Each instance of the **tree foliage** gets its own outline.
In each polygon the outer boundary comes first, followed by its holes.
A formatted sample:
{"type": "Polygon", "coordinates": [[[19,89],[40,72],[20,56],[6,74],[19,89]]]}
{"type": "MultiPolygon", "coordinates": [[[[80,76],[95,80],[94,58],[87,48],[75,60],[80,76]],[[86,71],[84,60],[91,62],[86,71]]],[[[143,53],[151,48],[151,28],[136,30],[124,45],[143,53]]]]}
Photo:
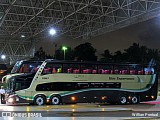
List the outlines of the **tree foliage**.
{"type": "Polygon", "coordinates": [[[34,53],[34,58],[32,59],[49,59],[54,58],[50,55],[47,55],[45,51],[44,51],[42,47],[40,47],[39,50],[34,53]]]}
{"type": "MultiPolygon", "coordinates": [[[[145,46],[140,46],[139,44],[135,43],[134,43],[126,49],[125,48],[123,54],[121,51],[117,51],[113,54],[112,55],[108,49],[107,49],[101,54],[102,58],[99,60],[104,62],[125,63],[145,63],[149,63],[150,60],[153,59],[155,60],[158,65],[159,65],[160,61],[160,51],[156,49],[150,49],[145,46]]],[[[88,61],[95,61],[97,60],[97,56],[95,55],[96,51],[96,49],[92,47],[91,43],[85,42],[87,43],[81,44],[77,46],[73,49],[71,47],[67,47],[67,49],[65,52],[65,60],[73,60],[76,58],[77,60],[88,61]]],[[[46,53],[41,46],[38,51],[35,52],[35,57],[33,58],[44,59],[50,59],[54,57],[51,56],[46,54],[46,53]]],[[[56,50],[54,58],[60,60],[63,60],[64,58],[64,51],[62,50],[62,46],[61,46],[56,50]]]]}
{"type": "Polygon", "coordinates": [[[79,60],[88,61],[97,61],[97,56],[95,55],[96,49],[92,47],[91,43],[86,42],[86,43],[78,45],[79,46],[75,47],[74,52],[75,57],[79,59],[79,60]]]}
{"type": "Polygon", "coordinates": [[[101,61],[110,62],[123,63],[121,62],[126,63],[126,62],[133,63],[150,63],[148,62],[152,59],[156,60],[157,64],[159,64],[160,62],[160,55],[158,50],[156,49],[150,49],[145,46],[140,46],[139,44],[135,43],[134,42],[131,46],[126,49],[125,48],[123,53],[120,51],[116,51],[112,56],[109,51],[110,50],[105,50],[103,55],[102,53],[102,55],[103,59],[102,57],[101,61]]]}
{"type": "Polygon", "coordinates": [[[100,61],[107,62],[111,62],[113,58],[113,57],[108,49],[103,52],[105,53],[100,54],[104,57],[100,59],[100,61]]]}

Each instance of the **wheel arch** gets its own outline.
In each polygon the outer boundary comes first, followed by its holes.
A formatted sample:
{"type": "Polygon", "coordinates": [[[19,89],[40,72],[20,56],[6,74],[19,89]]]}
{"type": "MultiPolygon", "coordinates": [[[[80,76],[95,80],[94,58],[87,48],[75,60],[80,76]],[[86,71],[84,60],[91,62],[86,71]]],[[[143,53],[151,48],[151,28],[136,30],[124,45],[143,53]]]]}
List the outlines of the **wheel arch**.
{"type": "Polygon", "coordinates": [[[49,96],[50,100],[53,96],[57,96],[61,98],[62,100],[62,96],[59,94],[50,94],[50,98],[49,96]]]}
{"type": "Polygon", "coordinates": [[[45,99],[46,101],[47,98],[45,94],[43,93],[38,93],[33,96],[33,100],[37,97],[39,96],[43,96],[45,99]]]}

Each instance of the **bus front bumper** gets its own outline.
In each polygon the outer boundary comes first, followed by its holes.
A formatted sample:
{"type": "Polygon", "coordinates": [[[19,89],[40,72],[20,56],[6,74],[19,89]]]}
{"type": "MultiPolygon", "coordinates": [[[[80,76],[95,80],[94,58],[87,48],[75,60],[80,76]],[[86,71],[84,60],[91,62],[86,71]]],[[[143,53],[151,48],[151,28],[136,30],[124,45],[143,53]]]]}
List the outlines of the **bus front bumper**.
{"type": "Polygon", "coordinates": [[[22,98],[17,95],[11,95],[7,97],[6,100],[6,104],[9,105],[13,105],[21,103],[32,103],[32,101],[31,100],[27,100],[22,98]]]}

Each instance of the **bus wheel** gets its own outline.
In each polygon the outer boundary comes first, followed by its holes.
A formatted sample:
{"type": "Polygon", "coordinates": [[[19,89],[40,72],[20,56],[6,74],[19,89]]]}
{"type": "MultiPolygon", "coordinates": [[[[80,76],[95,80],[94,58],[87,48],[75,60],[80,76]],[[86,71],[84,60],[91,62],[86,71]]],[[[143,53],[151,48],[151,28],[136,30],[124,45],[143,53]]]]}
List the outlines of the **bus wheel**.
{"type": "Polygon", "coordinates": [[[127,104],[127,97],[125,96],[120,96],[119,98],[119,102],[117,103],[122,104],[127,104]]]}
{"type": "Polygon", "coordinates": [[[52,105],[59,105],[61,101],[60,96],[52,96],[50,100],[52,105]]]}
{"type": "Polygon", "coordinates": [[[40,95],[41,96],[36,96],[34,102],[35,104],[40,106],[41,105],[45,104],[45,98],[44,97],[40,95]]]}
{"type": "Polygon", "coordinates": [[[137,96],[133,96],[131,100],[132,103],[135,104],[139,103],[139,100],[137,96]]]}

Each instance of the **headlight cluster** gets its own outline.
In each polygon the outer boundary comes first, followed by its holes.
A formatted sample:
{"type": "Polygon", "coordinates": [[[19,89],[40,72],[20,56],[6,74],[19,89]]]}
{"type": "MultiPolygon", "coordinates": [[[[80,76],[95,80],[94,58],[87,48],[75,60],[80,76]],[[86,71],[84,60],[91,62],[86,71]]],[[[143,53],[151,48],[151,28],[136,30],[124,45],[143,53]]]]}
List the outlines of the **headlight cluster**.
{"type": "Polygon", "coordinates": [[[9,103],[13,103],[14,101],[14,99],[13,98],[9,98],[8,101],[9,103]]]}

